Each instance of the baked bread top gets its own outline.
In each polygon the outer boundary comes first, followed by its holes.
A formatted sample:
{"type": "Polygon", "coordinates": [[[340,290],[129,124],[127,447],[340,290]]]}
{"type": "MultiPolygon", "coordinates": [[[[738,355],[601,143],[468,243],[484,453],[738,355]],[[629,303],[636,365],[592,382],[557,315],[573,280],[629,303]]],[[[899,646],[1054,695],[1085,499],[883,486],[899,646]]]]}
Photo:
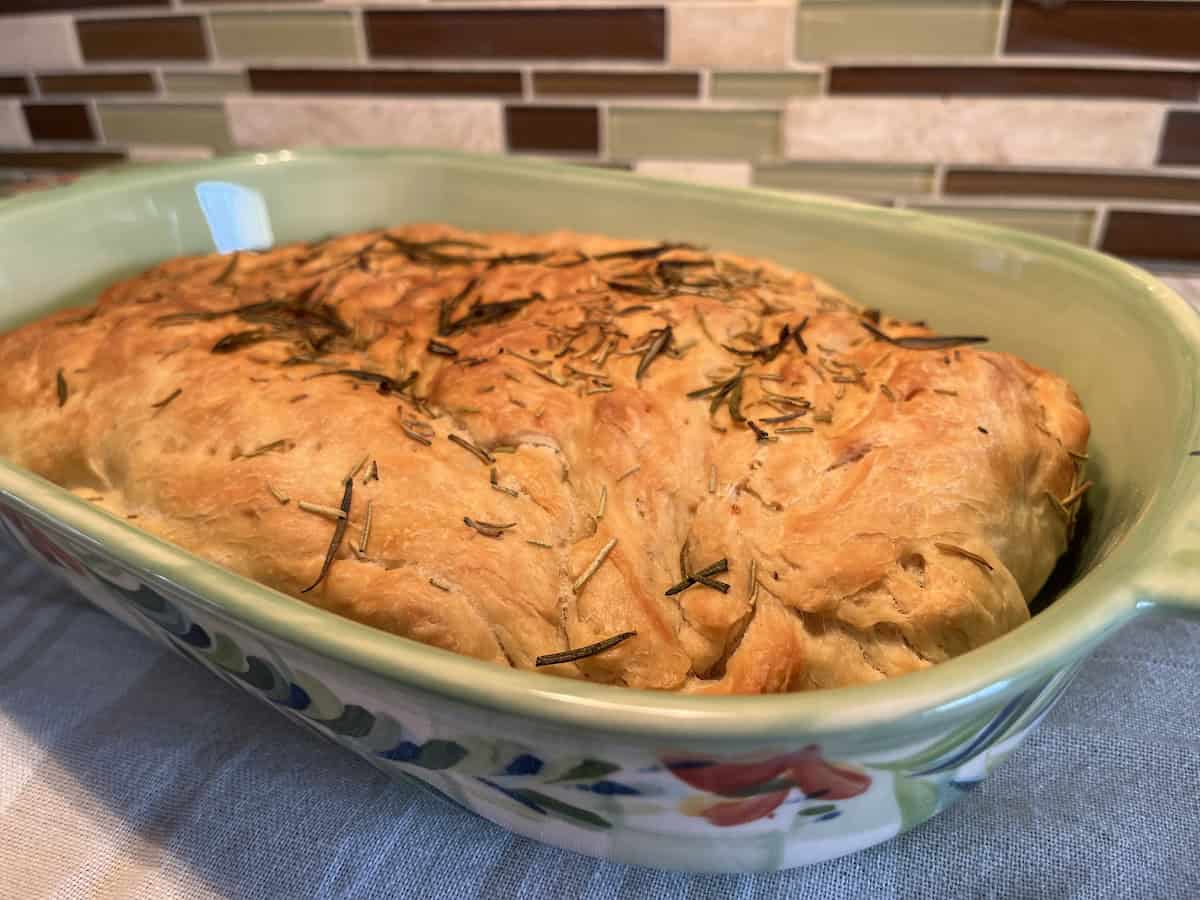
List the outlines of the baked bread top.
{"type": "Polygon", "coordinates": [[[863,309],[817,278],[763,261],[691,247],[575,234],[470,233],[439,225],[416,225],[252,252],[173,259],[107,290],[93,309],[65,311],[0,337],[0,453],[112,513],[223,566],[342,616],[459,653],[523,669],[567,649],[580,659],[543,665],[552,674],[644,688],[720,693],[780,692],[869,682],[942,662],[1015,628],[1066,546],[1079,496],[1089,422],[1063,379],[1013,357],[863,309]]]}

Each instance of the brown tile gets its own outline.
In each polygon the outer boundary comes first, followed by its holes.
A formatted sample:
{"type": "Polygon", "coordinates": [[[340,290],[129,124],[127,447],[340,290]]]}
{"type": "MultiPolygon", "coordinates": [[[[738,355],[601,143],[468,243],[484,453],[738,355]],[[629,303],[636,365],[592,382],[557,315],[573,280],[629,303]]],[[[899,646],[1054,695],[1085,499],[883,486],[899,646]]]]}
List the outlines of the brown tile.
{"type": "Polygon", "coordinates": [[[504,59],[511,58],[594,59],[631,59],[662,60],[665,53],[665,12],[658,8],[618,8],[614,9],[550,9],[439,11],[366,11],[365,16],[368,43],[372,56],[383,57],[504,59]]]}
{"type": "Polygon", "coordinates": [[[125,155],[119,151],[37,150],[0,150],[0,169],[31,169],[78,170],[113,164],[125,160],[125,155]]]}
{"type": "Polygon", "coordinates": [[[1145,0],[1075,0],[1069,3],[1047,3],[1042,0],[1012,0],[1005,50],[1010,53],[1119,54],[1166,57],[1200,58],[1200,3],[1145,0]]]}
{"type": "Polygon", "coordinates": [[[8,14],[40,14],[52,12],[100,9],[119,7],[169,7],[169,0],[3,0],[0,4],[0,16],[8,14]]]}
{"type": "Polygon", "coordinates": [[[514,151],[597,153],[599,149],[599,133],[598,110],[594,107],[509,106],[506,109],[506,128],[509,150],[514,151]]]}
{"type": "Polygon", "coordinates": [[[1200,112],[1171,111],[1168,115],[1159,150],[1159,163],[1166,165],[1200,165],[1200,112]]]}
{"type": "Polygon", "coordinates": [[[34,141],[90,141],[95,139],[87,109],[83,104],[48,104],[26,103],[23,108],[30,135],[34,141]]]}
{"type": "Polygon", "coordinates": [[[935,66],[836,66],[831,69],[829,92],[836,94],[1039,95],[1142,98],[1181,100],[1194,100],[1200,90],[1200,72],[1185,71],[1047,67],[935,66]]]}
{"type": "Polygon", "coordinates": [[[88,61],[108,61],[154,59],[207,59],[207,54],[200,18],[192,16],[150,18],[77,21],[76,26],[83,58],[88,61]]]}
{"type": "Polygon", "coordinates": [[[152,93],[156,91],[156,86],[152,75],[148,72],[103,73],[93,73],[57,75],[38,75],[37,81],[42,94],[89,94],[126,93],[152,93]]]}
{"type": "Polygon", "coordinates": [[[544,71],[533,74],[534,90],[536,94],[552,96],[600,96],[679,97],[696,98],[699,94],[699,74],[687,72],[607,72],[585,71],[544,71]]]}
{"type": "Polygon", "coordinates": [[[1193,214],[1110,210],[1100,249],[1118,255],[1147,259],[1200,260],[1200,214],[1193,214]]]}
{"type": "Polygon", "coordinates": [[[1113,173],[1092,173],[1056,171],[951,169],[946,172],[943,190],[946,194],[1002,196],[1025,195],[1052,197],[1119,198],[1200,203],[1200,178],[1194,178],[1113,173]]]}
{"type": "Polygon", "coordinates": [[[260,92],[415,94],[428,95],[520,95],[522,90],[520,73],[516,71],[403,71],[356,69],[295,69],[251,68],[248,73],[251,89],[260,92]]]}
{"type": "Polygon", "coordinates": [[[26,79],[22,76],[16,75],[10,76],[0,76],[0,95],[18,96],[29,93],[29,85],[26,79]]]}

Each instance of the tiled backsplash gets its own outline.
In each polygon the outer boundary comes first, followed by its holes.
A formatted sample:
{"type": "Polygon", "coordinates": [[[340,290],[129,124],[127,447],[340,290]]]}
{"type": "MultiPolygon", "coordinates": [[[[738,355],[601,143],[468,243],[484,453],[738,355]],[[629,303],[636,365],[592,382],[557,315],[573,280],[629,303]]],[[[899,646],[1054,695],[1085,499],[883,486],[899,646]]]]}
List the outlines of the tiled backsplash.
{"type": "Polygon", "coordinates": [[[1200,0],[667,0],[661,3],[433,0],[412,3],[204,0],[0,0],[0,179],[134,161],[194,158],[246,148],[351,144],[388,144],[530,154],[630,168],[650,175],[838,194],[1027,228],[1140,259],[1200,261],[1200,0]]]}

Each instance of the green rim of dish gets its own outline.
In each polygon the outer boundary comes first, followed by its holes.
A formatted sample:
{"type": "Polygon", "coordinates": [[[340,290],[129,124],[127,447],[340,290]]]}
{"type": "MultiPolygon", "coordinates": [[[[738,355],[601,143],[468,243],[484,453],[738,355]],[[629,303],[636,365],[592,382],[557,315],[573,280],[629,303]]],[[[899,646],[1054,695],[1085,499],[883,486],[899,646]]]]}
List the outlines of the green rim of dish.
{"type": "MultiPolygon", "coordinates": [[[[1150,497],[1136,526],[1103,560],[1032,621],[978,649],[925,670],[869,685],[790,694],[714,697],[613,687],[504,668],[435,648],[344,619],[235,574],[132,527],[37,476],[0,459],[0,490],[135,567],[172,582],[200,597],[205,606],[289,642],[420,691],[491,710],[567,726],[656,739],[742,742],[802,735],[830,737],[873,730],[916,729],[959,713],[964,704],[997,702],[1078,658],[1140,610],[1156,605],[1143,583],[1156,562],[1156,542],[1185,519],[1200,490],[1187,467],[1189,446],[1200,446],[1200,394],[1193,388],[1190,409],[1180,411],[1189,445],[1178,447],[1170,478],[1150,497]]],[[[1146,315],[1165,316],[1187,345],[1200,354],[1200,319],[1183,299],[1149,274],[1112,257],[1039,235],[912,211],[887,209],[831,198],[774,191],[656,182],[654,189],[683,196],[722,197],[732,203],[778,209],[800,204],[820,208],[827,216],[890,221],[938,240],[1006,245],[1104,271],[1112,278],[1125,281],[1146,315]]],[[[637,177],[626,173],[544,162],[435,151],[357,148],[246,154],[209,162],[168,164],[138,170],[89,174],[68,187],[10,198],[0,209],[0,218],[19,219],[26,211],[70,204],[82,196],[145,190],[160,183],[195,177],[233,176],[260,166],[315,162],[352,164],[355,158],[378,157],[448,163],[501,174],[516,170],[553,172],[559,185],[612,182],[637,177]]]]}

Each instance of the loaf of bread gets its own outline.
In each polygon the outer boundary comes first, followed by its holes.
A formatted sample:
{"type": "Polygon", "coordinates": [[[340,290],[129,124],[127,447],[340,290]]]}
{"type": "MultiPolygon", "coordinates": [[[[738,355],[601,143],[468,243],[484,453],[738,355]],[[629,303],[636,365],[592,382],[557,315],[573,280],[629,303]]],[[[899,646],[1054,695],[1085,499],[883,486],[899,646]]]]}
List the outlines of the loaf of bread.
{"type": "Polygon", "coordinates": [[[918,670],[970,650],[1016,627],[1065,548],[1082,493],[1089,423],[1067,382],[1020,359],[862,308],[819,279],[768,262],[681,244],[641,242],[570,233],[470,233],[439,225],[415,225],[251,252],[174,259],[107,290],[94,308],[61,312],[0,337],[0,454],[133,524],[205,558],[333,613],[421,642],[502,665],[632,687],[712,693],[779,692],[858,684],[918,670]]]}

